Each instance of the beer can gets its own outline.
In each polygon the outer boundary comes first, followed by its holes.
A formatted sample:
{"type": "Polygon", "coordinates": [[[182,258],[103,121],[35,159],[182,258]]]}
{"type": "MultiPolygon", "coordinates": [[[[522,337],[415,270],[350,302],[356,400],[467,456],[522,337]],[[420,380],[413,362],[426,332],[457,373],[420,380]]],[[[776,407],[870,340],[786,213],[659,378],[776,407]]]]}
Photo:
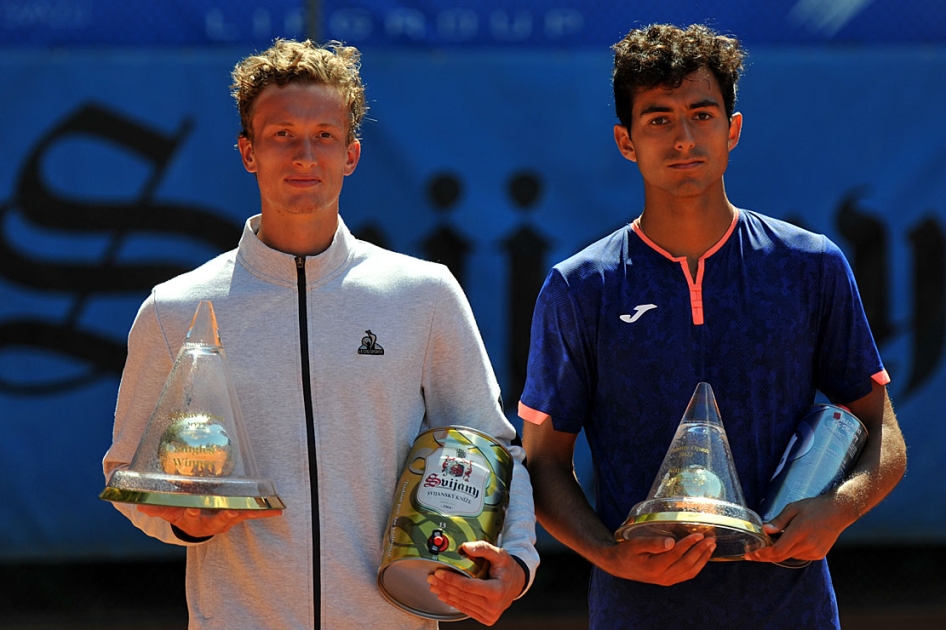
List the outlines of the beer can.
{"type": "Polygon", "coordinates": [[[445,568],[473,578],[482,578],[488,576],[489,564],[478,558],[468,557],[460,552],[460,544],[480,540],[499,546],[508,503],[512,476],[513,458],[507,449],[489,435],[467,427],[450,426],[431,429],[420,434],[415,440],[399,479],[383,543],[382,559],[377,578],[378,588],[389,602],[407,612],[425,618],[446,621],[462,620],[468,616],[439,600],[430,590],[427,577],[436,570],[445,568]]]}
{"type": "Polygon", "coordinates": [[[828,404],[813,405],[809,412],[798,424],[777,466],[759,510],[764,522],[768,522],[779,514],[789,503],[822,494],[840,483],[856,461],[867,439],[867,431],[862,422],[844,407],[828,404]]]}

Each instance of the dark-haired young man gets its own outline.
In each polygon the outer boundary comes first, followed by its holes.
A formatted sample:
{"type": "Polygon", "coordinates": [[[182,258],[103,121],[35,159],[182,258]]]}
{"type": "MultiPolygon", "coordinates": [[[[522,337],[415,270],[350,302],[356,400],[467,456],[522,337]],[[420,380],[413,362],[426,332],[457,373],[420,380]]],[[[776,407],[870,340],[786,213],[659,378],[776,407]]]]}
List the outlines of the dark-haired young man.
{"type": "Polygon", "coordinates": [[[613,134],[621,155],[636,163],[644,181],[644,207],[638,219],[552,268],[538,299],[534,315],[527,382],[519,406],[539,521],[554,536],[594,564],[589,599],[591,628],[837,628],[838,612],[825,556],[841,533],[891,491],[905,470],[905,447],[886,389],[888,378],[869,329],[851,270],[839,249],[826,238],[729,203],[723,181],[729,154],[739,141],[743,116],[733,110],[744,53],[738,41],[701,26],[656,25],[632,31],[615,46],[613,86],[618,118],[613,134]],[[715,547],[713,537],[637,538],[617,544],[613,535],[635,503],[645,500],[696,385],[703,380],[714,388],[748,507],[757,507],[796,424],[821,392],[833,402],[847,406],[868,427],[870,438],[857,466],[841,486],[824,496],[792,503],[764,527],[769,534],[781,533],[774,545],[750,554],[746,562],[708,563],[715,547]],[[572,457],[577,434],[585,430],[595,466],[595,508],[590,506],[574,476],[572,457]],[[801,570],[773,564],[792,558],[815,561],[801,570]]]}

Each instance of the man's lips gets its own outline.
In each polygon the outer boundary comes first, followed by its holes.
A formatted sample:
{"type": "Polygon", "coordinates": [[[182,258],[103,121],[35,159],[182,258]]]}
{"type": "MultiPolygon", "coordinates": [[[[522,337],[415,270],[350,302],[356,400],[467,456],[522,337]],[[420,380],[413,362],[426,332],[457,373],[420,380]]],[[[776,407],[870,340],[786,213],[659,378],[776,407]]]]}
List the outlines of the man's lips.
{"type": "Polygon", "coordinates": [[[300,177],[289,177],[285,179],[286,183],[294,187],[298,187],[302,188],[314,186],[320,183],[320,179],[316,177],[300,177]]]}
{"type": "Polygon", "coordinates": [[[693,159],[691,160],[679,161],[670,163],[668,166],[671,168],[681,170],[685,170],[699,167],[705,162],[700,159],[693,159]]]}

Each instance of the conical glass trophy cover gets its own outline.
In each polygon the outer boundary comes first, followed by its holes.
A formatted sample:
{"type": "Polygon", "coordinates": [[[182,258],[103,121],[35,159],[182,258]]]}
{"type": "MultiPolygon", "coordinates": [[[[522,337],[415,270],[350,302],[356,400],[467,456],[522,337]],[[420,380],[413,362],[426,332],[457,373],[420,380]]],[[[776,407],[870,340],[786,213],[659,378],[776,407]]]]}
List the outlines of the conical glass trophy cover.
{"type": "Polygon", "coordinates": [[[134,457],[128,467],[114,470],[100,498],[111,501],[183,507],[235,509],[276,509],[284,507],[271,480],[261,478],[244,431],[244,423],[228,367],[211,301],[200,301],[185,341],[176,358],[134,457]]]}
{"type": "Polygon", "coordinates": [[[739,560],[747,553],[772,543],[763,531],[761,517],[747,508],[713,391],[708,383],[702,382],[697,385],[646,500],[635,505],[616,534],[617,540],[625,540],[635,536],[670,537],[678,540],[690,534],[699,532],[717,539],[712,560],[739,560]]]}

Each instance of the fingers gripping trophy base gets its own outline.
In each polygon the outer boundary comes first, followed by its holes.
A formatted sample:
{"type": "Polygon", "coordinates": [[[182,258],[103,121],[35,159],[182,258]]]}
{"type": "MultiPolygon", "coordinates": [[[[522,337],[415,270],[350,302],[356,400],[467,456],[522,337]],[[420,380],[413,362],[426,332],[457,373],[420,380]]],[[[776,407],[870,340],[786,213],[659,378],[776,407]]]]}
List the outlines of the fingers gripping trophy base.
{"type": "Polygon", "coordinates": [[[738,505],[711,499],[676,499],[645,502],[637,507],[615,534],[618,542],[636,537],[667,537],[679,540],[691,534],[698,533],[715,539],[716,545],[711,561],[729,561],[742,560],[746,554],[771,544],[771,540],[763,530],[761,521],[754,513],[738,505]]]}

